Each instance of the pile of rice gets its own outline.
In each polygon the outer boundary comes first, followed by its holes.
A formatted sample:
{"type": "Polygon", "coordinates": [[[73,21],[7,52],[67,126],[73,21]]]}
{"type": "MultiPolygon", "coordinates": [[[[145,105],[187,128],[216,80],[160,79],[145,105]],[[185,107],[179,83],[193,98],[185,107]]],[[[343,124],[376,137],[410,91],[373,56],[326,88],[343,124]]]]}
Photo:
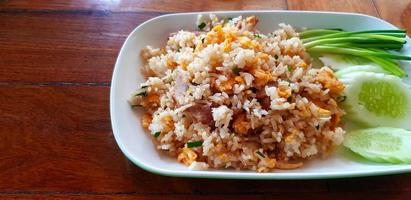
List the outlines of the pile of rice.
{"type": "Polygon", "coordinates": [[[255,16],[219,19],[214,15],[198,17],[199,31],[181,31],[170,34],[166,47],[158,48],[148,46],[140,53],[146,63],[143,70],[148,80],[131,96],[130,103],[133,108],[143,107],[145,113],[142,118],[142,126],[148,130],[158,149],[167,153],[194,170],[203,170],[209,168],[227,168],[255,170],[259,172],[266,172],[276,169],[294,169],[302,166],[304,160],[320,156],[326,156],[338,145],[342,143],[345,131],[341,127],[340,120],[344,112],[338,105],[337,100],[345,87],[336,78],[332,70],[327,67],[317,68],[312,67],[310,56],[306,53],[298,34],[290,25],[280,24],[280,29],[266,35],[260,33],[255,28],[258,20],[255,16]]]}

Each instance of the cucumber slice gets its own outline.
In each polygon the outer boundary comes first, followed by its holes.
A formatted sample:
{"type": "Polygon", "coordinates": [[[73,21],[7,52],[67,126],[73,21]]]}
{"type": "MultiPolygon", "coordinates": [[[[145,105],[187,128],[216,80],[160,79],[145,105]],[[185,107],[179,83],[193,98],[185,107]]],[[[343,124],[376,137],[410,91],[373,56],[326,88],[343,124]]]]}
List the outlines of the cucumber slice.
{"type": "Polygon", "coordinates": [[[396,76],[370,72],[352,72],[342,76],[339,80],[343,82],[346,87],[344,91],[346,98],[342,105],[347,113],[346,117],[353,121],[369,127],[373,127],[382,126],[403,128],[411,131],[411,92],[408,85],[404,83],[401,79],[396,76]]]}
{"type": "Polygon", "coordinates": [[[353,65],[355,66],[350,66],[339,70],[335,73],[337,77],[341,77],[349,73],[356,72],[373,72],[378,73],[391,74],[380,67],[376,65],[353,65]]]}
{"type": "Polygon", "coordinates": [[[382,127],[377,128],[363,129],[356,130],[348,133],[345,136],[343,145],[348,148],[354,152],[368,159],[376,162],[397,163],[411,163],[411,132],[403,129],[398,128],[382,127]]]}
{"type": "Polygon", "coordinates": [[[339,70],[343,69],[347,67],[358,65],[364,65],[371,64],[371,62],[370,61],[363,58],[357,56],[345,55],[325,54],[318,58],[320,59],[323,64],[330,67],[334,70],[339,70]]]}

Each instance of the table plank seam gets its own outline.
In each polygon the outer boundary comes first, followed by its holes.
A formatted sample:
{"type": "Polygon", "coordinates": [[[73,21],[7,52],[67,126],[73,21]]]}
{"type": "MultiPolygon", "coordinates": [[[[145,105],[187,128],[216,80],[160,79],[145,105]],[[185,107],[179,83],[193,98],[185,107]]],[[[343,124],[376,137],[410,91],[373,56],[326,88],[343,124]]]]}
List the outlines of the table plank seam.
{"type": "MultiPolygon", "coordinates": [[[[322,193],[326,192],[331,193],[344,193],[344,191],[334,191],[330,192],[325,190],[323,191],[300,191],[296,192],[290,191],[283,192],[279,191],[272,191],[260,192],[256,191],[244,192],[206,192],[208,193],[195,191],[193,192],[171,192],[173,193],[167,192],[33,192],[27,191],[5,192],[0,192],[0,196],[21,195],[79,195],[86,196],[109,195],[151,195],[155,196],[156,195],[200,195],[204,196],[221,195],[244,195],[249,196],[256,195],[285,194],[296,193],[300,194],[317,193],[322,193]]],[[[409,191],[403,191],[406,192],[411,192],[409,191]]]]}
{"type": "Polygon", "coordinates": [[[117,11],[103,10],[85,9],[61,10],[54,10],[40,9],[36,10],[26,9],[8,9],[0,8],[0,14],[66,14],[71,15],[69,14],[86,15],[109,16],[113,14],[141,14],[154,15],[158,15],[171,14],[176,12],[149,11],[142,10],[140,11],[117,11]]]}
{"type": "Polygon", "coordinates": [[[4,87],[25,86],[75,86],[111,86],[111,82],[0,82],[0,87],[4,87]]]}
{"type": "Polygon", "coordinates": [[[376,5],[375,0],[371,0],[374,8],[379,18],[381,18],[381,15],[376,5]]]}
{"type": "MultiPolygon", "coordinates": [[[[4,196],[21,195],[19,196],[30,195],[36,195],[59,196],[67,195],[74,196],[100,196],[104,195],[117,196],[124,196],[147,195],[152,196],[171,195],[176,195],[176,196],[180,195],[191,196],[200,195],[204,196],[225,195],[242,195],[246,196],[265,195],[269,195],[282,194],[280,195],[289,194],[324,194],[325,192],[329,194],[338,194],[347,193],[347,191],[303,191],[295,192],[291,191],[283,192],[276,191],[270,192],[256,192],[251,192],[246,193],[242,192],[215,192],[201,193],[194,192],[190,193],[184,192],[171,193],[147,192],[1,192],[0,197],[4,196]]],[[[405,193],[411,193],[411,191],[407,190],[401,190],[397,191],[373,191],[373,193],[396,193],[400,192],[404,194],[405,193]]],[[[352,193],[364,193],[364,191],[349,191],[352,193]]]]}

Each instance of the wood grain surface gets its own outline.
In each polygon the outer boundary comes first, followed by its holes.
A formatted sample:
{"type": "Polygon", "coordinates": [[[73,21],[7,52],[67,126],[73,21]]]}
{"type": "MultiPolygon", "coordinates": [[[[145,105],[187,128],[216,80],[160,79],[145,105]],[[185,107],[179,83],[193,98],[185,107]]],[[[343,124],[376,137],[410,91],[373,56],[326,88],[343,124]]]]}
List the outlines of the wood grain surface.
{"type": "Polygon", "coordinates": [[[262,9],[319,10],[363,13],[382,18],[411,32],[411,0],[266,0],[220,0],[202,1],[142,0],[138,1],[128,0],[71,0],[66,1],[48,0],[33,1],[25,0],[0,0],[0,199],[180,199],[363,199],[408,199],[411,194],[411,174],[376,177],[329,180],[289,181],[223,180],[165,177],[145,172],[127,160],[116,145],[111,129],[109,114],[109,94],[111,74],[120,47],[131,30],[146,20],[167,13],[196,11],[262,9]]]}

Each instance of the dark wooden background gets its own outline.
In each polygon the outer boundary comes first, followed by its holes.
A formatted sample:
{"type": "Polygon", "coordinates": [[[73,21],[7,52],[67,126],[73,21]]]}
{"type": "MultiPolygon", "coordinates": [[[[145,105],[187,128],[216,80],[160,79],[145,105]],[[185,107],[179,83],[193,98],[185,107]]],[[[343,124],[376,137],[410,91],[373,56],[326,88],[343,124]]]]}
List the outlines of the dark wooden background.
{"type": "Polygon", "coordinates": [[[0,199],[44,199],[48,198],[63,199],[247,199],[388,199],[411,199],[411,174],[378,177],[331,180],[287,181],[223,180],[214,180],[162,177],[143,171],[127,160],[116,145],[111,128],[109,114],[109,97],[110,81],[114,63],[121,45],[130,31],[144,21],[165,13],[193,11],[257,9],[273,9],[342,11],[364,13],[382,18],[411,32],[411,0],[261,0],[222,0],[200,1],[182,0],[178,1],[164,0],[68,0],[64,1],[52,0],[31,1],[27,0],[0,0],[0,199]]]}

